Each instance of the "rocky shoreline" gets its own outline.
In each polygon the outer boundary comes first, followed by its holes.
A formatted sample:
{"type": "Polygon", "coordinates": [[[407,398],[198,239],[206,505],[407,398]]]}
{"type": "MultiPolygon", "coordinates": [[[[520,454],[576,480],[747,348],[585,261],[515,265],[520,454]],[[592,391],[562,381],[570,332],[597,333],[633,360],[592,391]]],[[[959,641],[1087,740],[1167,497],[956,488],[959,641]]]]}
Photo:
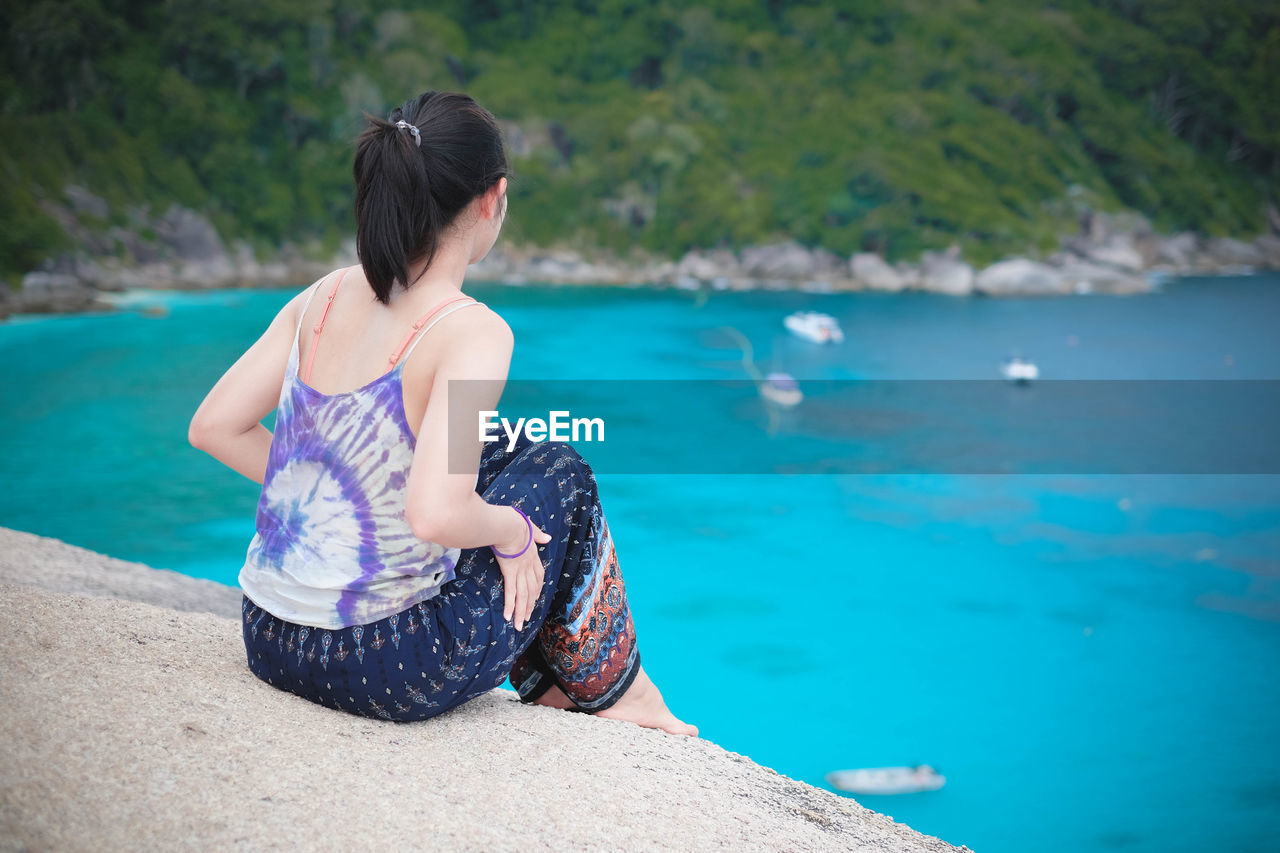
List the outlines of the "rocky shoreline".
{"type": "MultiPolygon", "coordinates": [[[[848,257],[787,241],[742,249],[693,250],[678,260],[639,255],[623,259],[606,253],[501,244],[470,271],[470,278],[518,285],[527,283],[641,285],[697,290],[800,290],[812,292],[921,291],[960,296],[1002,296],[1145,293],[1155,289],[1162,276],[1247,274],[1280,268],[1280,213],[1272,210],[1270,232],[1247,241],[1188,232],[1159,236],[1140,214],[1083,212],[1078,233],[1060,238],[1058,249],[1046,258],[1014,257],[978,269],[963,258],[960,247],[924,252],[918,261],[891,264],[875,253],[858,253],[848,257]]],[[[0,288],[0,314],[113,310],[113,303],[102,294],[136,288],[203,289],[234,287],[302,287],[337,267],[356,263],[354,240],[329,253],[316,246],[288,245],[264,262],[245,244],[226,246],[209,219],[176,205],[157,218],[139,210],[130,212],[130,225],[106,229],[84,224],[104,221],[109,212],[104,201],[74,186],[67,191],[68,205],[51,210],[77,248],[24,275],[19,289],[0,288]]]]}

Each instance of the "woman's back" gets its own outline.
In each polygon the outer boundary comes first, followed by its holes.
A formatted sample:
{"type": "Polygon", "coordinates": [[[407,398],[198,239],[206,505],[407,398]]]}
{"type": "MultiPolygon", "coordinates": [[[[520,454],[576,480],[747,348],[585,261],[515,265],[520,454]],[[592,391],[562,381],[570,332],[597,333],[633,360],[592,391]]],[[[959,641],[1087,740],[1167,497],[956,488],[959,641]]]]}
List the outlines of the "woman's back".
{"type": "Polygon", "coordinates": [[[406,307],[415,311],[422,302],[402,299],[395,305],[367,304],[358,267],[338,272],[307,291],[279,399],[277,421],[256,518],[256,530],[238,579],[249,598],[284,619],[319,627],[338,628],[375,621],[435,595],[453,577],[460,551],[418,538],[406,518],[406,487],[417,441],[413,424],[422,422],[433,370],[432,351],[409,359],[433,327],[452,313],[481,305],[455,289],[411,322],[404,319],[406,307]],[[381,347],[382,370],[374,376],[372,350],[381,347]]]}
{"type": "Polygon", "coordinates": [[[459,428],[498,406],[513,355],[514,335],[502,318],[461,293],[467,268],[492,249],[506,215],[508,166],[497,120],[465,94],[432,91],[395,108],[386,121],[371,116],[355,147],[356,248],[361,265],[335,273],[290,302],[206,396],[187,431],[190,441],[263,485],[252,543],[240,575],[247,666],[261,680],[324,705],[389,720],[427,719],[511,680],[523,701],[579,709],[685,735],[698,733],[672,716],[642,669],[618,561],[590,466],[567,442],[534,442],[522,435],[509,447],[459,428]],[[260,422],[273,409],[278,413],[274,433],[260,422]]]}
{"type": "MultiPolygon", "coordinates": [[[[447,322],[429,334],[413,326],[444,302],[463,296],[456,286],[431,284],[393,293],[390,305],[383,305],[373,298],[361,267],[348,268],[326,317],[327,296],[333,283],[303,306],[300,319],[299,352],[300,373],[312,389],[326,395],[337,395],[361,388],[388,375],[393,368],[400,367],[405,418],[415,435],[425,412],[435,368],[450,337],[460,329],[473,330],[475,322],[447,322]],[[317,343],[313,330],[323,321],[322,339],[317,343]],[[390,357],[403,348],[400,358],[392,364],[390,357]],[[308,362],[312,372],[306,373],[308,362]]],[[[493,313],[482,303],[471,300],[482,313],[493,313]]],[[[462,303],[444,306],[439,315],[462,303]]],[[[463,316],[458,320],[476,320],[475,316],[463,316]]],[[[340,271],[326,278],[331,283],[340,271]]]]}

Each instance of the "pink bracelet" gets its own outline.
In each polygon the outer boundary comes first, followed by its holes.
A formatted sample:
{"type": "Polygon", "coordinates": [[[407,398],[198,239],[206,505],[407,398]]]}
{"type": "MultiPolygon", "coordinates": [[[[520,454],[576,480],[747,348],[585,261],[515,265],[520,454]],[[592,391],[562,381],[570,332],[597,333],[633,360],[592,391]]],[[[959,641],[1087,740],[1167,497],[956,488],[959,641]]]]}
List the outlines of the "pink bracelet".
{"type": "Polygon", "coordinates": [[[529,536],[525,546],[519,552],[512,554],[504,554],[495,547],[491,546],[492,550],[497,556],[505,559],[509,559],[521,556],[526,552],[532,543],[533,535],[533,526],[532,522],[524,512],[517,507],[513,507],[528,523],[528,530],[529,536]]]}

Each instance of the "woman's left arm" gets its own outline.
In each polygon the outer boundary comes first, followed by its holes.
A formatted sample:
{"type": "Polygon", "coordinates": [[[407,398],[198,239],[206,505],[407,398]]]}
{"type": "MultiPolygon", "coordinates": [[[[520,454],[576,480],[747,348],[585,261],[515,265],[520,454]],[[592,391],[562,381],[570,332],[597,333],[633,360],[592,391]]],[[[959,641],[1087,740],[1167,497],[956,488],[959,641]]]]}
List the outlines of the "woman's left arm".
{"type": "Polygon", "coordinates": [[[282,308],[264,333],[221,377],[198,407],[189,425],[188,439],[191,445],[206,452],[229,467],[260,484],[264,482],[272,434],[260,421],[277,408],[297,325],[299,307],[308,290],[304,290],[282,308]]]}

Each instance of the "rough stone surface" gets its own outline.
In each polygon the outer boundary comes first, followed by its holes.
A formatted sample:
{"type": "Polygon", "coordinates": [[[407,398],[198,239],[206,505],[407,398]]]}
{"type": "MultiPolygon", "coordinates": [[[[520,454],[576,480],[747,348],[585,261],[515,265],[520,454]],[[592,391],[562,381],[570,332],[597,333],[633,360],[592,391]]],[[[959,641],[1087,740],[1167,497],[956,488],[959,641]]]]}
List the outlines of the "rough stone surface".
{"type": "Polygon", "coordinates": [[[906,280],[876,253],[856,253],[850,259],[850,270],[854,279],[874,290],[895,291],[903,289],[906,285],[906,280]]]}
{"type": "Polygon", "coordinates": [[[1193,259],[1199,248],[1199,238],[1192,232],[1182,232],[1159,240],[1156,256],[1156,263],[1170,266],[1177,270],[1182,271],[1190,270],[1193,259]]]}
{"type": "Polygon", "coordinates": [[[1135,246],[1133,240],[1127,235],[1115,235],[1105,243],[1090,247],[1088,257],[1097,262],[1133,272],[1140,271],[1144,266],[1144,258],[1135,246]]]}
{"type": "Polygon", "coordinates": [[[1214,238],[1209,240],[1206,246],[1206,252],[1216,264],[1225,265],[1235,265],[1252,267],[1265,265],[1266,259],[1262,251],[1256,245],[1229,238],[1214,238]]]}
{"type": "Polygon", "coordinates": [[[1090,261],[1072,258],[1064,260],[1056,269],[1062,280],[1064,288],[1079,294],[1095,292],[1104,292],[1114,294],[1127,294],[1149,292],[1152,288],[1151,282],[1142,276],[1116,267],[1090,261]]]}
{"type": "Polygon", "coordinates": [[[227,254],[222,242],[211,222],[205,217],[174,204],[156,223],[157,236],[178,256],[193,261],[209,261],[223,257],[227,254]]]}
{"type": "Polygon", "coordinates": [[[74,276],[58,272],[37,272],[27,273],[22,279],[21,288],[13,297],[10,309],[13,313],[60,313],[87,310],[97,307],[96,290],[74,276]]]}
{"type": "Polygon", "coordinates": [[[1023,259],[1015,259],[998,262],[984,269],[975,277],[974,290],[989,295],[1031,295],[1056,294],[1070,292],[1069,285],[1059,270],[1044,264],[1023,259]]]}
{"type": "Polygon", "coordinates": [[[241,594],[238,588],[108,556],[52,538],[0,527],[0,583],[29,586],[52,592],[85,594],[101,597],[134,600],[181,611],[206,612],[230,618],[239,618],[241,594]]]}
{"type": "Polygon", "coordinates": [[[928,291],[960,296],[971,294],[975,275],[974,269],[960,258],[959,247],[954,246],[943,252],[923,252],[919,274],[922,288],[928,291]]]}
{"type": "Polygon", "coordinates": [[[1259,237],[1255,241],[1255,245],[1262,254],[1267,266],[1273,269],[1280,269],[1280,236],[1270,234],[1259,237]]]}
{"type": "MultiPolygon", "coordinates": [[[[1039,295],[1099,292],[1136,293],[1151,289],[1144,274],[1246,274],[1280,267],[1280,210],[1267,209],[1271,232],[1251,239],[1211,238],[1192,232],[1158,236],[1145,216],[1129,211],[1080,210],[1076,233],[1060,235],[1058,250],[1048,260],[1048,267],[1075,267],[1064,274],[1028,270],[1026,264],[1041,264],[1040,253],[1003,259],[983,282],[962,256],[959,243],[942,252],[925,251],[917,263],[901,258],[891,265],[875,253],[863,252],[846,259],[820,247],[807,247],[782,235],[736,253],[723,248],[692,249],[677,261],[635,249],[625,256],[590,247],[513,245],[503,240],[467,273],[471,280],[508,283],[597,284],[632,286],[647,284],[690,290],[923,291],[955,295],[1039,295]]],[[[261,262],[243,242],[226,247],[206,215],[174,205],[162,213],[135,206],[114,216],[106,202],[80,186],[68,186],[61,201],[46,200],[43,208],[64,229],[75,249],[52,258],[27,275],[23,289],[0,304],[0,318],[9,313],[111,310],[112,301],[96,298],[99,292],[132,289],[305,286],[339,267],[358,263],[353,239],[333,253],[313,243],[304,248],[289,243],[261,262]]],[[[507,128],[517,148],[558,150],[553,123],[534,120],[507,128]]],[[[649,196],[624,183],[617,198],[601,200],[605,210],[635,224],[652,217],[641,202],[649,196]]]]}
{"type": "MultiPolygon", "coordinates": [[[[6,755],[0,766],[0,835],[5,849],[110,850],[231,849],[362,849],[379,846],[452,850],[808,850],[962,851],[832,793],[789,778],[703,739],[684,738],[625,722],[520,703],[511,691],[498,688],[428,722],[398,723],[363,718],[322,707],[261,682],[247,669],[239,620],[115,598],[136,587],[155,599],[166,586],[183,602],[205,590],[170,572],[143,582],[139,567],[39,537],[0,529],[0,551],[6,554],[0,589],[5,604],[0,636],[0,722],[6,734],[6,755]],[[76,594],[76,577],[107,597],[76,594]],[[64,592],[48,592],[51,565],[64,592]]],[[[209,609],[220,610],[225,601],[215,594],[209,609]]]]}
{"type": "MultiPolygon", "coordinates": [[[[723,274],[726,259],[713,257],[711,253],[705,253],[698,250],[692,250],[685,255],[677,265],[678,276],[704,280],[709,280],[723,274]]],[[[729,255],[722,252],[721,255],[729,255]]]]}
{"type": "Polygon", "coordinates": [[[831,253],[821,249],[811,250],[793,241],[747,248],[741,252],[741,267],[748,276],[769,280],[805,280],[817,275],[831,274],[841,265],[839,259],[831,253]]]}

